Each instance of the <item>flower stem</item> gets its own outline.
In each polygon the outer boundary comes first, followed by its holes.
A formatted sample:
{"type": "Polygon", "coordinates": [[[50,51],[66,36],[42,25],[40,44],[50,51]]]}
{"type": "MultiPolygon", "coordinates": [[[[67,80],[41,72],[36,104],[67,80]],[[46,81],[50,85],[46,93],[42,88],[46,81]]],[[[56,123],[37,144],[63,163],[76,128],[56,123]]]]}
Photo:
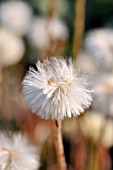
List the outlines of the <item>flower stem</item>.
{"type": "Polygon", "coordinates": [[[56,120],[54,123],[54,132],[55,144],[57,157],[58,165],[58,170],[66,170],[66,163],[64,153],[63,143],[62,139],[61,128],[61,121],[56,120]]]}
{"type": "Polygon", "coordinates": [[[53,18],[55,16],[57,4],[57,0],[49,0],[48,4],[48,8],[47,15],[49,19],[53,18]]]}
{"type": "Polygon", "coordinates": [[[73,46],[73,52],[72,50],[73,56],[73,60],[76,56],[77,57],[78,54],[81,48],[82,44],[83,35],[84,31],[85,15],[85,0],[76,0],[75,7],[75,11],[76,11],[75,15],[74,30],[73,46]]]}

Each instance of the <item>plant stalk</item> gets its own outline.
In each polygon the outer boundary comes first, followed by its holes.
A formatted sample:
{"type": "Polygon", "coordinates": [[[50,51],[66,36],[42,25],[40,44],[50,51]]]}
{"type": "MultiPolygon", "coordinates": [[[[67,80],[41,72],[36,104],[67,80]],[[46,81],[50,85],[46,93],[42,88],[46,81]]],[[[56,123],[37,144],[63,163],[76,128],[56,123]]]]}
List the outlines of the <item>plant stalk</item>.
{"type": "Polygon", "coordinates": [[[58,170],[66,170],[66,163],[64,153],[63,143],[62,139],[61,128],[61,121],[56,120],[54,123],[54,133],[55,145],[57,157],[58,165],[58,170]]]}
{"type": "Polygon", "coordinates": [[[82,44],[83,35],[84,31],[85,15],[85,0],[76,0],[75,7],[75,14],[74,29],[74,35],[73,42],[73,46],[72,50],[73,49],[72,53],[73,57],[73,59],[76,58],[81,48],[82,44]]]}

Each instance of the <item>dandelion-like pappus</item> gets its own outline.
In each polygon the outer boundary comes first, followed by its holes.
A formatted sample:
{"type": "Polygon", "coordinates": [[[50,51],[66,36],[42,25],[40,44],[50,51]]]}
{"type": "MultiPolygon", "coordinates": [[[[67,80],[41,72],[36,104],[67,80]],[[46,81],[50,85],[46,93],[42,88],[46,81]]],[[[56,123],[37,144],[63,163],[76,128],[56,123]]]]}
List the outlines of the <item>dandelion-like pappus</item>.
{"type": "Polygon", "coordinates": [[[35,68],[30,68],[30,69],[25,77],[23,81],[23,91],[25,98],[33,112],[37,114],[42,118],[48,119],[49,118],[60,120],[64,119],[66,117],[70,117],[80,115],[84,110],[90,106],[92,99],[91,95],[92,91],[89,86],[86,78],[87,77],[78,75],[78,72],[71,59],[68,60],[68,63],[65,59],[61,58],[56,58],[54,57],[49,60],[47,58],[42,64],[39,60],[36,65],[37,66],[37,70],[33,69],[35,68]]]}

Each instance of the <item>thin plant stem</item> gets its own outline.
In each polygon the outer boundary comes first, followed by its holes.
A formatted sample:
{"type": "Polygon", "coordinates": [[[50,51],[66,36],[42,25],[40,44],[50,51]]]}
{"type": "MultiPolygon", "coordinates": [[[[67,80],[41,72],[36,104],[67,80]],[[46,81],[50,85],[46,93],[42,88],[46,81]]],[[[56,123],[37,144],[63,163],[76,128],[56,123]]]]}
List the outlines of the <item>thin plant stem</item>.
{"type": "Polygon", "coordinates": [[[107,148],[104,148],[104,146],[102,146],[101,142],[105,134],[106,127],[108,123],[109,119],[109,115],[107,112],[104,116],[104,120],[102,125],[99,137],[97,144],[98,144],[97,147],[97,155],[99,155],[99,167],[100,165],[99,170],[105,170],[103,169],[108,170],[109,169],[110,163],[108,156],[107,148]],[[105,161],[106,160],[108,161],[105,161]]]}
{"type": "Polygon", "coordinates": [[[85,14],[85,0],[76,0],[75,7],[75,16],[74,27],[74,31],[73,46],[72,50],[73,60],[76,56],[77,57],[78,54],[81,48],[82,44],[82,42],[84,30],[85,14]]]}
{"type": "Polygon", "coordinates": [[[2,68],[0,66],[0,103],[1,105],[2,97],[2,77],[3,79],[2,74],[2,68]]]}
{"type": "Polygon", "coordinates": [[[92,143],[90,142],[92,141],[88,141],[87,143],[88,145],[88,147],[87,160],[86,164],[87,163],[86,165],[86,169],[89,170],[94,170],[93,165],[94,167],[94,147],[92,143]]]}
{"type": "Polygon", "coordinates": [[[57,157],[58,165],[58,170],[66,170],[66,163],[64,153],[63,143],[62,139],[61,126],[61,121],[56,120],[55,122],[54,120],[54,135],[55,145],[57,157]]]}
{"type": "Polygon", "coordinates": [[[53,18],[56,12],[57,0],[48,0],[48,5],[47,16],[49,19],[53,18]]]}
{"type": "Polygon", "coordinates": [[[46,34],[47,32],[49,43],[48,41],[48,46],[42,51],[42,55],[41,59],[42,61],[48,57],[49,58],[50,58],[52,54],[53,42],[51,42],[51,38],[50,34],[48,30],[49,21],[53,19],[55,16],[56,12],[57,2],[59,0],[48,0],[47,13],[47,19],[48,21],[46,25],[46,34]]]}
{"type": "Polygon", "coordinates": [[[78,116],[76,120],[77,130],[77,135],[74,137],[76,137],[75,142],[75,170],[84,170],[85,168],[85,138],[83,134],[81,125],[83,117],[84,116],[79,116],[79,118],[78,116]]]}
{"type": "Polygon", "coordinates": [[[85,168],[85,140],[83,136],[81,136],[81,134],[77,136],[79,139],[76,143],[75,147],[76,145],[75,149],[76,147],[75,152],[75,170],[84,170],[85,168]]]}
{"type": "Polygon", "coordinates": [[[7,119],[11,118],[11,106],[9,93],[8,80],[8,70],[6,68],[2,68],[2,74],[1,87],[2,91],[1,96],[2,97],[1,106],[2,109],[1,109],[5,117],[9,118],[7,119]]]}
{"type": "Polygon", "coordinates": [[[105,113],[104,118],[103,124],[102,124],[100,133],[98,141],[98,143],[101,143],[101,141],[105,133],[106,125],[108,124],[109,118],[109,114],[107,113],[105,113]]]}

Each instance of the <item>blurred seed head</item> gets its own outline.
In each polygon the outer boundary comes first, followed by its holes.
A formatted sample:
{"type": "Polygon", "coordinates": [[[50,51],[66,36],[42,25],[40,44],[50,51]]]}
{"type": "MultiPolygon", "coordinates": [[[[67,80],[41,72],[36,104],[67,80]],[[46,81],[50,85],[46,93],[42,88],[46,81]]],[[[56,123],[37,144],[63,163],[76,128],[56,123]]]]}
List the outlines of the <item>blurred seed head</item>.
{"type": "Polygon", "coordinates": [[[84,51],[82,51],[78,54],[77,59],[77,65],[79,65],[80,71],[89,75],[95,75],[93,74],[97,73],[97,67],[93,60],[91,56],[84,51]]]}
{"type": "MultiPolygon", "coordinates": [[[[100,142],[106,147],[110,148],[113,144],[113,120],[111,119],[110,119],[105,123],[105,119],[104,115],[101,115],[101,113],[97,111],[88,110],[83,116],[79,118],[79,124],[82,132],[85,137],[86,141],[89,140],[93,142],[94,144],[96,143],[100,140],[100,142]],[[104,132],[102,136],[101,137],[101,141],[100,139],[101,131],[104,125],[105,125],[104,132]]],[[[78,133],[78,130],[77,119],[69,119],[71,120],[65,119],[67,120],[63,121],[63,134],[68,140],[70,137],[73,142],[75,139],[75,135],[79,134],[78,133]]]]}
{"type": "Polygon", "coordinates": [[[66,41],[68,37],[68,30],[66,26],[63,22],[63,21],[57,19],[53,19],[49,20],[47,18],[41,17],[35,17],[32,22],[31,25],[31,26],[28,32],[28,38],[31,44],[36,47],[40,49],[42,49],[46,48],[50,46],[51,41],[56,41],[60,40],[62,41],[66,41]]]}
{"type": "MultiPolygon", "coordinates": [[[[69,5],[70,5],[68,1],[66,0],[61,0],[63,1],[58,0],[56,4],[55,11],[55,15],[58,17],[63,17],[67,15],[69,9],[69,5]]],[[[42,12],[40,13],[44,13],[42,14],[46,15],[48,11],[47,12],[48,8],[48,3],[51,1],[45,0],[39,0],[35,2],[34,0],[35,6],[36,8],[42,12]]]]}
{"type": "Polygon", "coordinates": [[[94,61],[98,67],[99,68],[103,70],[108,71],[112,69],[113,71],[113,31],[112,29],[104,28],[102,29],[96,29],[91,31],[86,34],[86,37],[84,42],[85,48],[85,49],[92,57],[94,61]]]}
{"type": "Polygon", "coordinates": [[[0,134],[0,169],[3,170],[37,170],[39,167],[39,152],[36,147],[30,144],[26,136],[22,136],[24,135],[17,133],[19,134],[13,134],[7,135],[6,133],[2,132],[0,134]]]}
{"type": "Polygon", "coordinates": [[[2,27],[0,27],[0,66],[7,66],[12,65],[17,63],[22,59],[25,49],[24,44],[21,38],[13,34],[13,33],[6,29],[2,27]]]}
{"type": "Polygon", "coordinates": [[[43,120],[40,120],[40,121],[37,125],[34,132],[36,142],[41,145],[42,145],[46,142],[47,142],[48,139],[52,133],[52,123],[46,120],[47,121],[43,120]]]}
{"type": "Polygon", "coordinates": [[[48,27],[49,35],[51,36],[52,40],[55,40],[53,41],[58,40],[65,40],[63,41],[67,40],[68,36],[69,33],[67,28],[65,24],[66,23],[62,23],[64,22],[58,19],[51,19],[49,22],[49,27],[48,25],[49,29],[48,27]]]}
{"type": "MultiPolygon", "coordinates": [[[[81,123],[82,130],[85,136],[89,138],[91,140],[96,143],[99,139],[101,134],[101,131],[103,127],[105,120],[104,115],[101,115],[100,112],[93,111],[89,111],[88,113],[84,115],[83,121],[81,123]]],[[[105,125],[104,133],[103,134],[101,138],[101,142],[104,146],[109,148],[110,147],[113,145],[113,120],[111,119],[109,119],[105,125]]]]}
{"type": "Polygon", "coordinates": [[[105,114],[107,114],[113,117],[113,75],[111,74],[108,74],[104,75],[100,77],[100,81],[99,81],[95,84],[94,91],[95,91],[94,95],[94,99],[92,105],[93,109],[97,110],[105,114]]]}
{"type": "Polygon", "coordinates": [[[23,1],[16,1],[12,0],[10,1],[2,2],[0,5],[0,21],[2,24],[3,25],[10,29],[16,33],[23,36],[26,32],[27,31],[31,21],[32,16],[32,12],[30,6],[26,3],[23,1]]]}
{"type": "Polygon", "coordinates": [[[30,28],[27,35],[28,35],[28,38],[31,44],[36,47],[40,49],[47,47],[49,44],[49,36],[47,31],[48,27],[47,20],[45,18],[41,17],[36,17],[32,20],[30,28]]]}

